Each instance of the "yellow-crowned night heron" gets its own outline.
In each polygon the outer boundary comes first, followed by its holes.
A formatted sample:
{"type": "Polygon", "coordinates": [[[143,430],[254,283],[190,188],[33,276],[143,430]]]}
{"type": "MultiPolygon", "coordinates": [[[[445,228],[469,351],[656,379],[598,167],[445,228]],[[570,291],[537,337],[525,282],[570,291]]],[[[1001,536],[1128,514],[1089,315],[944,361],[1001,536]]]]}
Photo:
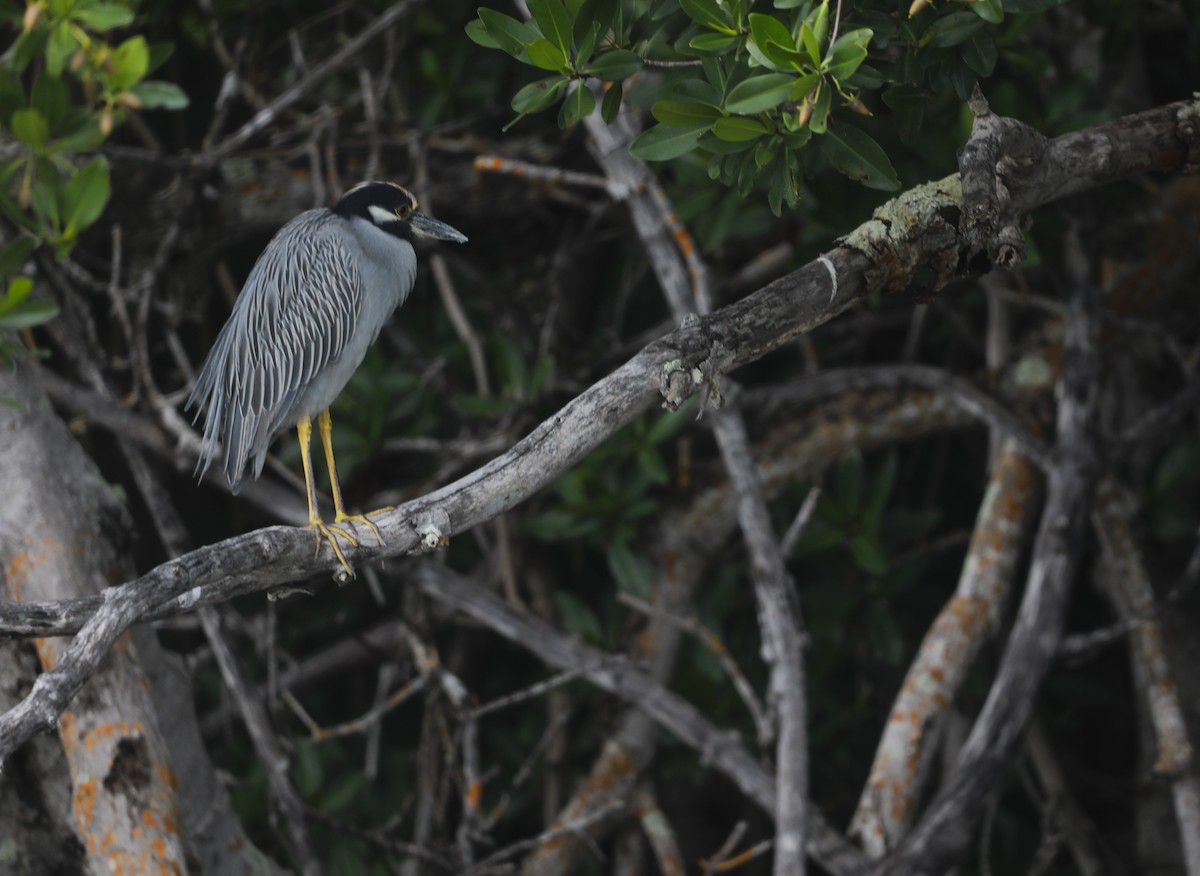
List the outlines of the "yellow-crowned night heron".
{"type": "Polygon", "coordinates": [[[206,420],[198,469],[201,476],[223,452],[225,474],[235,494],[251,463],[256,479],[261,473],[268,447],[275,435],[294,423],[297,427],[307,491],[310,527],[329,542],[342,565],[350,571],[336,537],[358,544],[351,532],[337,524],[360,519],[379,537],[378,529],[364,516],[345,513],[334,461],[328,407],[341,392],[393,311],[403,303],[414,286],[417,263],[412,241],[418,236],[462,243],[468,239],[452,227],[416,211],[416,198],[401,186],[386,182],[364,182],[347,191],[333,207],[307,210],[281,228],[258,259],[206,361],[186,406],[204,408],[206,420]],[[334,525],[327,525],[318,514],[310,447],[313,417],[320,433],[329,471],[335,511],[334,525]]]}

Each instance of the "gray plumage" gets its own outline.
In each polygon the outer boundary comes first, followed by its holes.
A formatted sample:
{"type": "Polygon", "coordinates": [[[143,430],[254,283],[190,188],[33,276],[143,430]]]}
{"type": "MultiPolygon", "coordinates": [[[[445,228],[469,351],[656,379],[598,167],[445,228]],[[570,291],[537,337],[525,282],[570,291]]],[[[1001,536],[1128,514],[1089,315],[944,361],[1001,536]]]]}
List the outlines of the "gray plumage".
{"type": "Polygon", "coordinates": [[[404,189],[389,183],[364,183],[347,193],[334,209],[313,209],[300,214],[279,230],[256,262],[225,326],[220,332],[186,405],[199,404],[207,413],[198,468],[202,475],[223,452],[225,474],[236,493],[250,463],[258,478],[271,440],[283,429],[327,409],[347,383],[390,315],[406,300],[415,282],[416,256],[410,239],[413,233],[463,242],[466,238],[451,228],[414,211],[415,201],[404,189]]]}

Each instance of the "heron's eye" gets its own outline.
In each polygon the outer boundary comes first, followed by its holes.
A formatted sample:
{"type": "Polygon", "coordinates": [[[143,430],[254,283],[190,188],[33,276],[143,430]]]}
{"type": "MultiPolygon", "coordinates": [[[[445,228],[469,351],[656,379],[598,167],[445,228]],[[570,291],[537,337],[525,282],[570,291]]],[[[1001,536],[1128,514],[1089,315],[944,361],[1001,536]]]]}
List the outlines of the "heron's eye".
{"type": "Polygon", "coordinates": [[[408,218],[414,211],[414,206],[410,204],[399,207],[395,210],[395,213],[399,218],[404,219],[408,218]]]}

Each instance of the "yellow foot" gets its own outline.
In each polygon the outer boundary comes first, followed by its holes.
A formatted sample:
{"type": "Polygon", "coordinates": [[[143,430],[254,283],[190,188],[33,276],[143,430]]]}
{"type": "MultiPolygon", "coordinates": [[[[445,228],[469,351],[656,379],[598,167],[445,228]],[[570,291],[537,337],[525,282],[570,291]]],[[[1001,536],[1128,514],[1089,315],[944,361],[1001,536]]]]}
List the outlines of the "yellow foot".
{"type": "Polygon", "coordinates": [[[309,528],[313,530],[316,538],[316,546],[314,559],[319,552],[322,537],[327,541],[346,573],[353,579],[354,575],[353,568],[349,565],[337,540],[339,537],[345,539],[350,545],[357,547],[359,542],[352,532],[336,524],[342,521],[335,521],[335,525],[326,524],[323,520],[317,518],[310,521],[309,528]]]}
{"type": "Polygon", "coordinates": [[[380,532],[377,526],[369,517],[375,515],[394,510],[391,506],[382,508],[360,515],[348,515],[344,513],[336,514],[334,524],[349,523],[361,523],[370,529],[380,546],[384,545],[384,541],[380,532]]]}

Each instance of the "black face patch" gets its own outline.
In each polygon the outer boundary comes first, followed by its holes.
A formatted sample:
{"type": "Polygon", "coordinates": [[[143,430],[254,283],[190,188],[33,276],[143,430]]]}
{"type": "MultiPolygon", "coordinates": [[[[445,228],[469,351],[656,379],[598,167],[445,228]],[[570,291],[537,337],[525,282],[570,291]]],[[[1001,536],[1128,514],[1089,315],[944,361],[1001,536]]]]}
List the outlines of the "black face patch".
{"type": "Polygon", "coordinates": [[[404,219],[408,217],[416,208],[417,204],[415,197],[406,189],[395,183],[383,181],[369,181],[358,184],[346,192],[332,208],[334,213],[345,217],[356,216],[375,222],[370,209],[373,206],[404,219]]]}
{"type": "Polygon", "coordinates": [[[345,218],[358,217],[373,223],[376,227],[394,236],[411,241],[415,237],[407,220],[416,211],[417,201],[410,191],[397,184],[385,181],[369,181],[358,184],[346,192],[331,209],[334,213],[345,218]]]}

